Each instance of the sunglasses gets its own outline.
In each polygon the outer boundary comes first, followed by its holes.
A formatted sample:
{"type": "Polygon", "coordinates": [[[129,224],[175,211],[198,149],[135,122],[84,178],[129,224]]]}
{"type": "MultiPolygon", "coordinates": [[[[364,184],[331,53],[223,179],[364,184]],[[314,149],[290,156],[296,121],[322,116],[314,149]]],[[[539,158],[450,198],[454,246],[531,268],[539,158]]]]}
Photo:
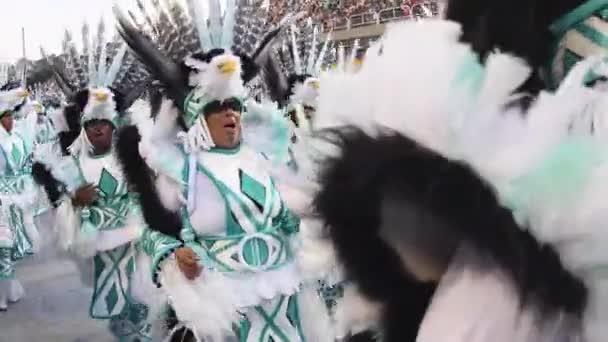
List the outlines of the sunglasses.
{"type": "Polygon", "coordinates": [[[87,129],[88,129],[94,126],[101,125],[109,125],[113,127],[114,127],[114,125],[110,120],[104,119],[91,119],[84,123],[84,128],[87,129]]]}
{"type": "Polygon", "coordinates": [[[210,115],[215,113],[219,113],[227,110],[231,110],[242,114],[244,107],[243,102],[237,98],[230,98],[223,101],[218,101],[218,100],[210,102],[203,107],[202,112],[205,115],[210,115]]]}

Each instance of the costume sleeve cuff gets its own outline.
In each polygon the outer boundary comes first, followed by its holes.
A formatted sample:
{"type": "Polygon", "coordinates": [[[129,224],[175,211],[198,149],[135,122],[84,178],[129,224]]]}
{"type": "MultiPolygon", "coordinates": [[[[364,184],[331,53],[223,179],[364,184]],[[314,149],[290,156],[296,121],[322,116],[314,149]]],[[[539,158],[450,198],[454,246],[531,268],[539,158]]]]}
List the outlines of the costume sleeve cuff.
{"type": "Polygon", "coordinates": [[[165,235],[157,231],[146,228],[143,233],[140,241],[142,250],[152,258],[151,268],[152,280],[157,287],[161,287],[158,281],[158,276],[163,262],[179,248],[183,247],[183,242],[173,237],[165,235]]]}
{"type": "Polygon", "coordinates": [[[177,249],[183,247],[183,243],[176,240],[175,243],[167,246],[163,249],[158,252],[153,258],[152,265],[152,281],[158,288],[162,287],[159,281],[159,276],[162,269],[162,266],[167,259],[172,256],[177,249]]]}

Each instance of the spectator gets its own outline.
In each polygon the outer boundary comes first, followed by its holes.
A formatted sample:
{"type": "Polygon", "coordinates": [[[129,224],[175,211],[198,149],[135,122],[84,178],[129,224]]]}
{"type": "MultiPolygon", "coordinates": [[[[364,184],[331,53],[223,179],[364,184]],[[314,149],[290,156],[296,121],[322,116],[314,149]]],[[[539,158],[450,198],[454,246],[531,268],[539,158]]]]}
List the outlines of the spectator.
{"type": "Polygon", "coordinates": [[[372,18],[376,18],[378,13],[387,8],[401,8],[410,12],[405,15],[408,16],[414,12],[417,16],[420,11],[417,7],[421,4],[427,5],[435,15],[437,6],[434,0],[270,0],[270,9],[273,22],[278,22],[286,13],[295,13],[304,12],[315,21],[323,23],[327,27],[332,27],[339,23],[345,23],[347,19],[355,15],[368,14],[372,18]]]}

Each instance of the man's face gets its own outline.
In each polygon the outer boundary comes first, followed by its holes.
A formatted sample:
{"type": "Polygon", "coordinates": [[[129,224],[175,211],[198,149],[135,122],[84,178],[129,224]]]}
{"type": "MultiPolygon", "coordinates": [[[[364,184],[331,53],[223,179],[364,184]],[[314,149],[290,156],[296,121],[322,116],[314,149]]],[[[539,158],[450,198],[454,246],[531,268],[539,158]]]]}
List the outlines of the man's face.
{"type": "Polygon", "coordinates": [[[87,136],[93,147],[94,153],[98,155],[107,153],[111,148],[112,144],[112,135],[114,127],[113,127],[112,123],[106,120],[92,120],[85,123],[85,129],[87,136]]]}
{"type": "Polygon", "coordinates": [[[313,119],[316,112],[316,110],[314,107],[310,106],[304,106],[304,112],[306,119],[310,121],[313,119]]]}
{"type": "Polygon", "coordinates": [[[207,110],[204,119],[207,123],[211,136],[216,146],[220,148],[232,149],[238,146],[241,140],[241,113],[242,109],[239,100],[228,100],[219,105],[213,106],[214,108],[207,110]]]}
{"type": "Polygon", "coordinates": [[[14,121],[13,116],[9,113],[7,114],[6,114],[0,118],[0,123],[9,134],[12,130],[14,125],[14,121]]]}

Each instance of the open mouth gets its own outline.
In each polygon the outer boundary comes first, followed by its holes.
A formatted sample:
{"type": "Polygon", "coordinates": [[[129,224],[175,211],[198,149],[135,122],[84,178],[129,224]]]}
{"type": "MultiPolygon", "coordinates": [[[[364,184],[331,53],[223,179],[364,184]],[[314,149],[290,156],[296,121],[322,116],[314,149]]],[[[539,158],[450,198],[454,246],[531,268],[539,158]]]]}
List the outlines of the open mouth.
{"type": "Polygon", "coordinates": [[[224,127],[225,128],[229,130],[235,130],[236,128],[236,124],[234,123],[227,123],[229,124],[225,124],[224,127]]]}

